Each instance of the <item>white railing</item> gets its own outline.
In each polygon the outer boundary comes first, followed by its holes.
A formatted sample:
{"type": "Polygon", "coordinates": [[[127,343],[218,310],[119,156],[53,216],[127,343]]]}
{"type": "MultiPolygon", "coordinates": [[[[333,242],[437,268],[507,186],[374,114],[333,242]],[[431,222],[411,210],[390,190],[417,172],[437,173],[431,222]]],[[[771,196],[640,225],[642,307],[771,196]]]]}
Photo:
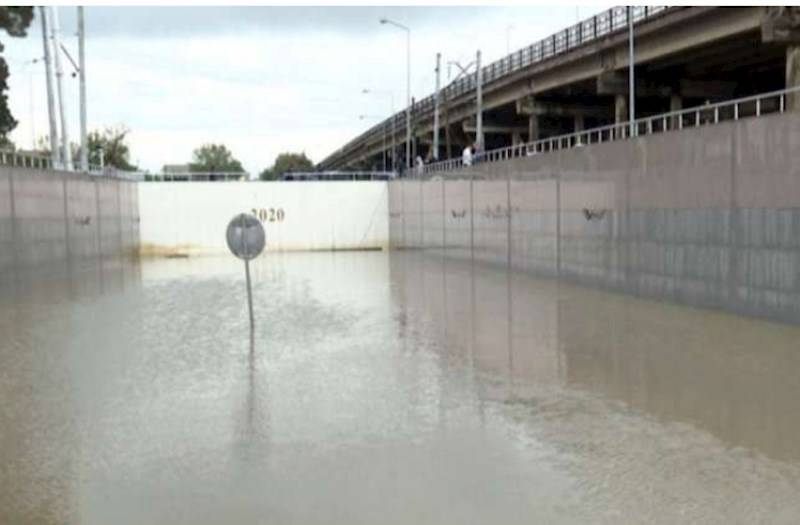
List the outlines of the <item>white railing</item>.
{"type": "Polygon", "coordinates": [[[238,181],[250,179],[249,173],[245,172],[171,172],[167,173],[147,174],[144,178],[149,181],[178,182],[215,181],[238,181]]]}
{"type": "Polygon", "coordinates": [[[18,167],[23,167],[41,169],[49,169],[51,166],[51,160],[49,156],[45,154],[7,151],[0,151],[0,165],[18,167]]]}
{"type": "MultiPolygon", "coordinates": [[[[75,173],[82,173],[80,169],[65,170],[58,166],[53,165],[50,155],[46,153],[20,152],[10,151],[0,151],[0,166],[5,166],[27,168],[34,169],[68,171],[75,173]]],[[[143,180],[144,176],[144,172],[120,170],[112,166],[101,167],[96,165],[90,165],[87,173],[92,176],[98,176],[131,180],[143,180]]]]}
{"type": "Polygon", "coordinates": [[[285,173],[278,179],[284,181],[348,181],[381,180],[390,180],[396,178],[395,172],[371,171],[322,171],[320,172],[301,172],[285,173]]]}
{"type": "MultiPolygon", "coordinates": [[[[494,162],[594,144],[630,138],[631,130],[635,136],[642,136],[715,124],[720,122],[785,112],[787,108],[787,96],[791,95],[798,98],[800,104],[800,86],[787,89],[750,96],[723,102],[703,105],[641,118],[634,120],[632,131],[630,121],[623,122],[541,139],[534,141],[491,150],[473,155],[473,164],[484,162],[494,162]]],[[[455,158],[426,165],[424,172],[430,174],[451,171],[463,167],[462,158],[455,158]]]]}

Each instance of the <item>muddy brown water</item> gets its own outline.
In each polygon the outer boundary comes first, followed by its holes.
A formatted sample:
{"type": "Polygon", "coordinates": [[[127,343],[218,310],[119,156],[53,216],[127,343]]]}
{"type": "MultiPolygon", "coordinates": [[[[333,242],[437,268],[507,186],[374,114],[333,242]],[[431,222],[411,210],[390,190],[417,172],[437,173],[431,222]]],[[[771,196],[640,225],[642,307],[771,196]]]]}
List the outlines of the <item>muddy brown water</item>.
{"type": "Polygon", "coordinates": [[[798,523],[800,510],[800,328],[570,286],[465,261],[448,260],[418,252],[372,253],[267,255],[252,264],[257,326],[250,339],[241,262],[228,258],[154,260],[48,272],[45,277],[20,273],[0,279],[0,523],[172,524],[237,523],[798,523]]]}

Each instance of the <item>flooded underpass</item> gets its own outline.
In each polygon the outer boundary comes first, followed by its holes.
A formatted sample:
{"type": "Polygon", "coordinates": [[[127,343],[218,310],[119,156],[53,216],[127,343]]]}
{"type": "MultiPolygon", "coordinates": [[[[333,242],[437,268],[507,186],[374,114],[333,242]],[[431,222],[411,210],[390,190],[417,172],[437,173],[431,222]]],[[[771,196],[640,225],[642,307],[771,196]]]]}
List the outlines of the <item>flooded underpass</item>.
{"type": "Polygon", "coordinates": [[[231,257],[158,260],[45,272],[41,278],[17,273],[0,285],[0,523],[677,523],[797,523],[800,518],[800,378],[799,327],[618,295],[414,251],[354,253],[268,254],[252,264],[257,329],[249,334],[242,264],[231,257]]]}

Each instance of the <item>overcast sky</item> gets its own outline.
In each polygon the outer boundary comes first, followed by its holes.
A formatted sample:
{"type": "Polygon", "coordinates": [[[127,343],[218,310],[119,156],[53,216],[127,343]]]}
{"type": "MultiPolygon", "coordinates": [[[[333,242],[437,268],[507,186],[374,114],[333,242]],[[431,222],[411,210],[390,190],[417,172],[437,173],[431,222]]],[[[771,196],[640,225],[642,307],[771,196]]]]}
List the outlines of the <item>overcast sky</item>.
{"type": "MultiPolygon", "coordinates": [[[[121,124],[131,129],[132,162],[155,172],[164,164],[188,163],[193,149],[207,142],[225,143],[254,175],[271,164],[278,152],[303,150],[315,163],[390,113],[390,92],[394,93],[395,110],[405,107],[405,33],[395,28],[377,23],[384,16],[411,27],[412,96],[419,98],[432,94],[435,84],[435,53],[441,52],[444,59],[469,63],[480,48],[487,63],[542,38],[604,8],[596,6],[437,7],[86,7],[88,110],[89,130],[121,124]],[[364,87],[377,91],[374,95],[361,94],[364,87]]],[[[10,68],[9,95],[12,111],[19,123],[11,138],[20,148],[30,148],[33,138],[47,133],[44,66],[26,62],[43,55],[38,12],[26,39],[0,36],[10,68]]],[[[71,141],[78,140],[78,78],[66,77],[65,88],[71,141]]],[[[77,58],[75,7],[58,8],[65,47],[77,58]]],[[[447,81],[448,69],[443,68],[442,83],[447,81]]]]}

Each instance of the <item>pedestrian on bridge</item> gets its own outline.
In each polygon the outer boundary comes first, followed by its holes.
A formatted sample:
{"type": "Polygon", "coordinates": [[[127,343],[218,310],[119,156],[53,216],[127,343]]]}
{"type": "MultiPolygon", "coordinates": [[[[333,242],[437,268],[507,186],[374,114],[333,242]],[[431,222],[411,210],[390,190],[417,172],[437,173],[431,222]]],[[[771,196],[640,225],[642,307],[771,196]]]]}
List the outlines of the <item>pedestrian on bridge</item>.
{"type": "Polygon", "coordinates": [[[467,145],[464,149],[462,155],[462,165],[465,166],[471,166],[472,164],[472,147],[471,145],[467,145]]]}

